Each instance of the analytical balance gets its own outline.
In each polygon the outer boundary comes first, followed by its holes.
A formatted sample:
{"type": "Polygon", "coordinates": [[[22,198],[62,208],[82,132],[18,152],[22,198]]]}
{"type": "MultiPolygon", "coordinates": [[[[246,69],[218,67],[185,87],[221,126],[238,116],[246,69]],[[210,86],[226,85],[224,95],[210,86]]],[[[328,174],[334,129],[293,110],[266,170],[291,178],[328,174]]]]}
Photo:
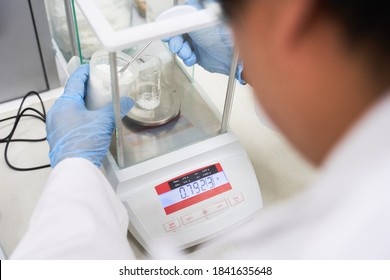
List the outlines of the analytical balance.
{"type": "MultiPolygon", "coordinates": [[[[233,70],[230,76],[223,116],[219,114],[206,94],[193,78],[190,72],[185,69],[165,47],[160,39],[188,32],[218,24],[218,11],[215,6],[184,15],[180,15],[157,22],[148,22],[141,24],[134,24],[135,16],[140,17],[140,13],[133,13],[129,27],[116,30],[112,27],[112,23],[104,14],[98,0],[77,0],[68,4],[77,5],[95,33],[104,49],[108,50],[110,57],[112,93],[116,119],[116,132],[108,155],[104,163],[107,177],[126,207],[130,218],[129,230],[142,246],[151,253],[160,245],[164,244],[174,250],[190,247],[230,230],[249,218],[262,207],[262,200],[259,186],[251,163],[244,149],[232,132],[227,129],[232,105],[235,80],[233,70]],[[156,40],[149,50],[152,54],[162,57],[164,62],[162,82],[162,95],[167,94],[175,98],[170,102],[180,102],[180,111],[177,116],[165,124],[152,127],[134,124],[128,116],[121,120],[119,114],[119,102],[117,68],[115,64],[116,52],[139,45],[143,45],[150,40],[156,40]]],[[[232,69],[236,69],[238,56],[236,52],[232,69]]],[[[80,39],[76,33],[76,44],[80,46],[80,39]]],[[[76,25],[79,16],[76,11],[74,17],[76,25]]]]}

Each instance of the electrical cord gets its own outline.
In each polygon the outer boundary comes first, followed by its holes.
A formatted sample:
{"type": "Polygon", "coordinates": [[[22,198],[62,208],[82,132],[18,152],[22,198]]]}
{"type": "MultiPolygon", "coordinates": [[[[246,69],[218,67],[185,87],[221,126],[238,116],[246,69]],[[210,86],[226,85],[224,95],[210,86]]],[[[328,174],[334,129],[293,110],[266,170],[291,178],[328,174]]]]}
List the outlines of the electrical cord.
{"type": "Polygon", "coordinates": [[[17,167],[12,164],[11,163],[8,158],[8,151],[10,143],[17,142],[39,142],[46,141],[46,137],[38,139],[13,139],[17,127],[20,121],[24,117],[29,117],[36,118],[46,124],[46,112],[44,104],[39,94],[35,91],[31,91],[26,94],[23,98],[16,115],[11,117],[5,118],[0,120],[0,123],[10,120],[15,119],[13,126],[9,134],[5,137],[0,139],[0,143],[5,143],[4,158],[8,166],[12,169],[18,171],[31,171],[50,167],[50,164],[32,167],[26,168],[17,167]],[[42,112],[32,107],[28,107],[23,109],[23,105],[25,101],[28,97],[33,95],[37,96],[40,102],[42,108],[42,112]]]}

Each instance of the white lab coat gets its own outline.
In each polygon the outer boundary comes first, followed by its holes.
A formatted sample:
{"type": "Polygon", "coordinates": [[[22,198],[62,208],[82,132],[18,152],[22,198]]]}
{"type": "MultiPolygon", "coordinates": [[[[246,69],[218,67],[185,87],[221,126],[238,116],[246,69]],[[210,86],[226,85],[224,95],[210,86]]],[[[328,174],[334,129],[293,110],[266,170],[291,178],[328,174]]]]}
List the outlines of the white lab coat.
{"type": "MultiPolygon", "coordinates": [[[[252,220],[231,233],[207,243],[188,258],[266,259],[390,259],[390,92],[357,123],[331,153],[322,169],[317,183],[299,196],[285,203],[264,209],[252,220]]],[[[29,229],[11,257],[15,259],[35,258],[42,259],[126,259],[134,257],[126,239],[127,213],[103,175],[94,165],[83,159],[67,159],[60,163],[53,171],[33,216],[29,229]]]]}
{"type": "Polygon", "coordinates": [[[48,180],[43,193],[36,206],[27,232],[12,254],[10,259],[133,259],[134,255],[127,241],[127,233],[128,217],[127,212],[101,171],[90,162],[80,158],[72,158],[60,162],[53,170],[48,180]]]}

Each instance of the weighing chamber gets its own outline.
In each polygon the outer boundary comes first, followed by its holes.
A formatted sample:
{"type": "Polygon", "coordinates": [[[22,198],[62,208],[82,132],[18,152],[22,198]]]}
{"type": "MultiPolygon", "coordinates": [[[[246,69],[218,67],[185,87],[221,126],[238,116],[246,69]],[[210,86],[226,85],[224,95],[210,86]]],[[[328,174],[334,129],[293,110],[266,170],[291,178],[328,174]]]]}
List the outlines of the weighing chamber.
{"type": "Polygon", "coordinates": [[[53,37],[61,37],[56,43],[66,63],[73,56],[79,57],[81,63],[88,62],[93,52],[103,48],[109,55],[112,98],[116,116],[116,127],[109,153],[104,163],[107,178],[128,210],[130,220],[129,230],[142,246],[152,254],[163,245],[168,250],[177,250],[192,246],[224,233],[246,221],[262,207],[261,193],[252,165],[244,149],[228,126],[233,97],[238,56],[235,51],[230,79],[227,88],[227,95],[223,115],[219,113],[199,84],[192,68],[186,67],[171,54],[161,39],[219,24],[219,6],[214,3],[200,10],[178,12],[174,15],[157,21],[156,11],[160,13],[175,5],[179,5],[181,1],[154,1],[120,0],[114,1],[92,0],[56,1],[48,3],[48,13],[51,18],[53,37]],[[161,91],[162,104],[158,110],[142,110],[136,106],[121,120],[119,114],[119,96],[117,55],[119,51],[133,57],[151,39],[153,43],[146,49],[145,54],[159,57],[162,62],[161,91]],[[158,113],[170,117],[160,122],[153,121],[158,113]],[[65,36],[69,42],[63,47],[65,36]],[[57,26],[60,22],[67,27],[57,26]],[[59,30],[66,30],[65,35],[59,30]]]}

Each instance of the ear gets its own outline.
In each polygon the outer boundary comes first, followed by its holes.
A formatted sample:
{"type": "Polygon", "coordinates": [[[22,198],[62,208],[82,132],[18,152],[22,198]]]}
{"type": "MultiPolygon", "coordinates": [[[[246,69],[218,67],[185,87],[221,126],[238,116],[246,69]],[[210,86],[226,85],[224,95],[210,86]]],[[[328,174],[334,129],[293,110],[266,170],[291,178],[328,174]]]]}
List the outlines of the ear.
{"type": "Polygon", "coordinates": [[[280,39],[285,43],[291,46],[299,42],[316,18],[316,4],[318,0],[293,0],[289,1],[284,1],[284,6],[282,14],[280,29],[280,39]]]}

